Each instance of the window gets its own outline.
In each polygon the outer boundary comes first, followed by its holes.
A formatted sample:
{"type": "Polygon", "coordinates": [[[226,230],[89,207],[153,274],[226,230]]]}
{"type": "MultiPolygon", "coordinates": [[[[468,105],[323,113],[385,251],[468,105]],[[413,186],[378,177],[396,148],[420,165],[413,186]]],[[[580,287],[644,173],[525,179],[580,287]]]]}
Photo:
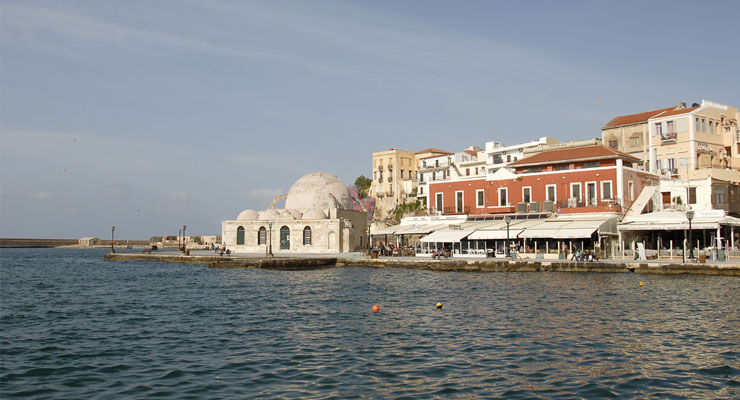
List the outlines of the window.
{"type": "Polygon", "coordinates": [[[715,132],[715,128],[714,123],[713,121],[709,121],[709,132],[712,134],[716,133],[715,132]]]}
{"type": "Polygon", "coordinates": [[[245,228],[241,226],[240,225],[237,229],[237,235],[236,244],[239,245],[244,245],[245,237],[245,228]]]}
{"type": "Polygon", "coordinates": [[[484,207],[484,190],[480,189],[481,190],[476,190],[476,207],[480,208],[484,207]]]}
{"type": "Polygon", "coordinates": [[[569,168],[569,164],[557,164],[559,165],[555,165],[555,171],[568,170],[569,168]]]}
{"type": "Polygon", "coordinates": [[[612,182],[610,181],[602,181],[601,184],[601,190],[602,200],[609,200],[613,199],[612,188],[612,182]]]}
{"type": "Polygon", "coordinates": [[[696,204],[696,187],[689,187],[688,192],[688,204],[696,204]]]}
{"type": "Polygon", "coordinates": [[[436,172],[432,172],[432,181],[435,181],[436,179],[436,172]]]}
{"type": "Polygon", "coordinates": [[[265,245],[267,242],[266,231],[265,227],[260,227],[258,233],[258,245],[265,245]]]}
{"type": "Polygon", "coordinates": [[[724,189],[715,189],[715,204],[724,204],[725,202],[724,189]]]}
{"type": "Polygon", "coordinates": [[[601,166],[600,161],[590,161],[588,162],[584,162],[583,164],[583,168],[596,168],[601,166]]]}
{"type": "Polygon", "coordinates": [[[667,124],[667,132],[669,135],[674,133],[675,132],[674,127],[674,121],[669,121],[665,124],[667,124]]]}
{"type": "Polygon", "coordinates": [[[635,199],[635,190],[634,181],[628,181],[628,185],[629,197],[630,201],[634,201],[635,199]]]}
{"type": "Polygon", "coordinates": [[[511,155],[507,155],[507,162],[511,162],[511,155]]]}
{"type": "Polygon", "coordinates": [[[389,184],[389,194],[392,195],[393,195],[393,184],[389,184]]]}
{"type": "Polygon", "coordinates": [[[508,192],[507,188],[499,188],[499,206],[507,206],[508,204],[508,192]]]}
{"type": "Polygon", "coordinates": [[[610,148],[614,149],[618,149],[618,140],[610,140],[608,143],[610,148]]]}
{"type": "Polygon", "coordinates": [[[546,200],[549,201],[555,202],[556,200],[556,185],[552,184],[554,185],[546,185],[546,200]]]}
{"type": "Polygon", "coordinates": [[[655,135],[658,136],[662,136],[663,131],[662,124],[661,122],[655,124],[655,135]]]}
{"type": "Polygon", "coordinates": [[[580,202],[582,197],[581,190],[581,184],[579,183],[571,183],[571,195],[570,197],[576,198],[576,201],[580,202]]]}
{"type": "Polygon", "coordinates": [[[660,159],[656,159],[656,171],[659,171],[662,167],[662,161],[660,159]]]}
{"type": "Polygon", "coordinates": [[[529,170],[530,173],[535,173],[542,172],[542,167],[531,167],[529,170]]]}
{"type": "Polygon", "coordinates": [[[701,122],[701,130],[702,132],[706,132],[707,131],[706,124],[706,119],[702,119],[701,122]]]}
{"type": "Polygon", "coordinates": [[[312,232],[310,227],[306,226],[303,231],[303,245],[311,245],[312,243],[312,232]]]}
{"type": "Polygon", "coordinates": [[[530,203],[531,201],[531,187],[523,187],[522,190],[522,201],[526,203],[530,203]]]}
{"type": "Polygon", "coordinates": [[[587,182],[586,185],[586,194],[589,207],[590,206],[595,206],[597,202],[597,192],[596,194],[597,187],[596,182],[587,182]]]}
{"type": "Polygon", "coordinates": [[[435,160],[435,167],[439,167],[439,160],[435,160]]]}
{"type": "Polygon", "coordinates": [[[401,179],[404,179],[404,170],[402,170],[404,169],[400,170],[400,175],[401,179]]]}
{"type": "Polygon", "coordinates": [[[464,200],[463,191],[456,191],[456,199],[455,204],[457,213],[462,213],[464,210],[464,200]]]}
{"type": "Polygon", "coordinates": [[[443,193],[437,193],[436,196],[436,211],[442,212],[443,210],[443,193]]]}
{"type": "Polygon", "coordinates": [[[698,118],[695,118],[695,129],[696,131],[700,131],[700,118],[696,117],[698,118]]]}
{"type": "Polygon", "coordinates": [[[470,174],[470,169],[468,168],[466,168],[466,176],[469,176],[470,174]]]}
{"type": "Polygon", "coordinates": [[[671,170],[675,169],[676,167],[676,165],[675,158],[669,158],[665,161],[667,161],[667,168],[671,170]]]}
{"type": "Polygon", "coordinates": [[[633,137],[631,138],[630,139],[630,146],[633,147],[639,147],[640,145],[640,137],[633,137]]]}

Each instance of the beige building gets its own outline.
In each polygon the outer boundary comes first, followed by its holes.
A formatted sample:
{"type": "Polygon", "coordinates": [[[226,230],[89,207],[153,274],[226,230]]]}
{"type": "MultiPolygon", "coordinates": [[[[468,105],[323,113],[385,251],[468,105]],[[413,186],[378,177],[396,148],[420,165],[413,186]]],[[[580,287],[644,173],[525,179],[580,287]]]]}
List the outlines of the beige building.
{"type": "Polygon", "coordinates": [[[729,181],[740,181],[740,135],[738,131],[738,108],[713,102],[702,100],[702,104],[694,103],[690,108],[684,103],[677,106],[614,118],[602,128],[602,139],[605,145],[632,155],[641,159],[640,168],[667,177],[678,179],[694,178],[695,171],[705,169],[719,169],[731,171],[729,181]]]}
{"type": "Polygon", "coordinates": [[[233,220],[222,221],[222,238],[227,247],[236,253],[249,253],[268,254],[271,248],[273,254],[288,253],[344,253],[363,250],[367,245],[368,229],[366,212],[353,210],[353,201],[346,186],[335,176],[320,172],[316,172],[306,175],[295,182],[286,196],[278,196],[276,200],[285,197],[285,209],[274,209],[275,200],[266,211],[244,210],[233,220]]]}
{"type": "Polygon", "coordinates": [[[372,154],[373,171],[372,182],[367,195],[376,199],[376,215],[383,216],[397,205],[406,201],[414,201],[417,193],[417,162],[415,152],[393,148],[386,151],[376,152],[372,154]]]}

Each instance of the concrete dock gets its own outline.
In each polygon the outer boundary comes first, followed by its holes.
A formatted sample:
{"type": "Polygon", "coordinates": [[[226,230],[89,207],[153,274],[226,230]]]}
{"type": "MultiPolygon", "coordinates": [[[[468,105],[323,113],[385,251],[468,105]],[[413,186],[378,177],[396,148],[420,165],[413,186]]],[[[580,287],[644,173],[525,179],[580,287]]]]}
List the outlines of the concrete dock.
{"type": "Polygon", "coordinates": [[[555,260],[551,261],[541,260],[474,259],[456,258],[441,260],[433,260],[426,258],[402,257],[386,257],[375,259],[365,256],[351,255],[268,257],[234,255],[226,256],[206,254],[184,255],[177,253],[159,253],[151,254],[129,253],[106,253],[103,259],[111,261],[152,261],[207,265],[212,268],[256,268],[280,270],[305,270],[351,266],[362,266],[376,268],[398,268],[440,271],[498,272],[534,272],[551,271],[574,272],[629,273],[654,274],[659,275],[692,274],[734,276],[740,276],[740,263],[686,263],[667,261],[635,261],[605,260],[593,262],[582,262],[555,260]]]}

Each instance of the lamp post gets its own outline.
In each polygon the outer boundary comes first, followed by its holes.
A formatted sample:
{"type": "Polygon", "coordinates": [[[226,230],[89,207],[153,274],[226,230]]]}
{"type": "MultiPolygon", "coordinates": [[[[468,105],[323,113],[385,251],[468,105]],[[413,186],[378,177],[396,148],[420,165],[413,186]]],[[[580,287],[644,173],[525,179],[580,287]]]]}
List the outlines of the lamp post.
{"type": "Polygon", "coordinates": [[[182,228],[180,228],[178,232],[178,250],[181,250],[182,248],[181,239],[182,241],[182,228]]]}
{"type": "Polygon", "coordinates": [[[691,222],[694,217],[694,211],[689,211],[685,214],[689,222],[689,253],[689,258],[693,260],[693,254],[692,235],[692,231],[691,222]]]}
{"type": "Polygon", "coordinates": [[[186,250],[186,235],[185,233],[186,229],[186,225],[183,225],[182,230],[183,241],[182,244],[182,250],[184,254],[186,250]]]}
{"type": "Polygon", "coordinates": [[[114,243],[115,245],[114,236],[115,226],[112,227],[112,231],[111,238],[112,236],[111,245],[111,253],[115,253],[114,243]]]}
{"type": "Polygon", "coordinates": [[[506,222],[507,227],[506,246],[505,253],[506,257],[510,257],[510,253],[509,234],[509,226],[511,221],[511,217],[507,215],[504,219],[505,224],[506,222]]]}
{"type": "Polygon", "coordinates": [[[272,251],[272,222],[269,222],[268,226],[269,228],[269,250],[268,257],[274,257],[274,255],[272,251]]]}

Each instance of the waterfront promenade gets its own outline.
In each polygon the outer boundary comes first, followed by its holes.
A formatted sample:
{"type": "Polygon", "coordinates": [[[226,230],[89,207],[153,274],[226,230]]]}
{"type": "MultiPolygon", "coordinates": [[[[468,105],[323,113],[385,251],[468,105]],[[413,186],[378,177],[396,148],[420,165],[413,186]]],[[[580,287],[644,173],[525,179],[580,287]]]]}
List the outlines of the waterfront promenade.
{"type": "Polygon", "coordinates": [[[375,259],[369,257],[362,253],[281,255],[270,258],[260,254],[217,255],[209,251],[192,251],[189,256],[178,252],[162,252],[148,254],[129,252],[106,253],[104,259],[110,261],[130,261],[139,260],[208,265],[212,268],[255,268],[289,270],[313,269],[352,266],[363,266],[375,268],[398,268],[443,271],[497,272],[536,272],[551,271],[576,272],[633,273],[666,275],[679,274],[691,274],[740,276],[740,264],[736,261],[697,263],[682,263],[681,261],[659,260],[636,261],[611,259],[592,262],[582,262],[559,260],[510,260],[502,258],[492,258],[486,259],[458,256],[442,260],[432,260],[427,258],[405,257],[382,257],[375,259]]]}

